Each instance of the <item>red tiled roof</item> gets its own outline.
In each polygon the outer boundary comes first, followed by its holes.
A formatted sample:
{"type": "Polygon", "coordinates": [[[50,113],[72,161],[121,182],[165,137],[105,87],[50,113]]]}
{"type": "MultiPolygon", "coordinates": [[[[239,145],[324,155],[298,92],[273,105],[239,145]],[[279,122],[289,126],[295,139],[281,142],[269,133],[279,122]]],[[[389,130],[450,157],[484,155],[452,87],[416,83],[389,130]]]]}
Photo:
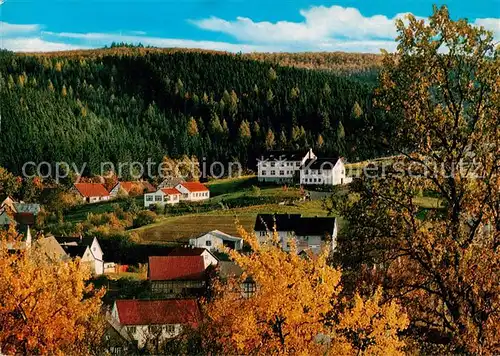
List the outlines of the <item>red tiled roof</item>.
{"type": "Polygon", "coordinates": [[[160,190],[162,191],[162,192],[168,195],[177,195],[181,194],[177,189],[173,188],[165,188],[160,190]]]}
{"type": "Polygon", "coordinates": [[[75,183],[74,186],[82,196],[87,197],[98,197],[109,196],[109,194],[103,184],[99,183],[75,183]]]}
{"type": "Polygon", "coordinates": [[[179,280],[198,280],[203,278],[204,270],[204,261],[202,256],[149,256],[149,280],[152,281],[179,280]]]}
{"type": "Polygon", "coordinates": [[[179,184],[181,184],[181,185],[191,192],[196,192],[207,191],[209,190],[206,186],[201,183],[197,182],[184,182],[179,184]]]}
{"type": "Polygon", "coordinates": [[[196,300],[192,299],[171,299],[169,300],[117,300],[116,303],[120,324],[125,325],[156,325],[177,324],[190,325],[195,328],[201,319],[201,314],[196,300]]]}
{"type": "Polygon", "coordinates": [[[201,256],[204,251],[207,249],[203,248],[180,247],[176,247],[167,255],[172,256],[201,256]]]}

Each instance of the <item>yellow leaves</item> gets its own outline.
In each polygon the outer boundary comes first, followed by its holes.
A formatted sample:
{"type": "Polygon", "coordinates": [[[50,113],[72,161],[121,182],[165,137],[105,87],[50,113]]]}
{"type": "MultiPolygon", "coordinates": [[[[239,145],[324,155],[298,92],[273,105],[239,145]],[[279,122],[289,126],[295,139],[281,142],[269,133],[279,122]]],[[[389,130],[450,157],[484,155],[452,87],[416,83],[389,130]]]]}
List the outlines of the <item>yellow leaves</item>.
{"type": "Polygon", "coordinates": [[[352,334],[366,335],[370,342],[370,351],[381,353],[385,350],[389,352],[398,352],[403,345],[396,334],[407,327],[407,319],[394,302],[380,307],[381,291],[372,299],[365,302],[360,297],[356,297],[353,307],[344,312],[340,302],[341,283],[341,272],[327,264],[328,254],[326,250],[313,259],[303,259],[294,252],[294,243],[292,239],[290,253],[283,251],[276,242],[277,234],[273,234],[270,243],[260,244],[256,236],[248,233],[240,227],[240,234],[252,248],[252,254],[244,254],[234,251],[229,251],[230,256],[244,271],[242,278],[234,278],[224,282],[217,281],[214,286],[215,296],[213,301],[205,305],[208,322],[212,329],[210,337],[222,344],[226,353],[245,354],[255,352],[265,354],[276,353],[311,354],[351,354],[358,346],[353,343],[352,334]],[[256,284],[256,290],[252,297],[246,297],[242,292],[242,287],[251,280],[256,284]],[[322,339],[326,344],[317,340],[322,339]]]}
{"type": "MultiPolygon", "coordinates": [[[[0,310],[0,344],[4,353],[52,354],[61,354],[74,348],[74,342],[81,342],[85,337],[87,333],[92,331],[89,325],[90,320],[100,313],[101,299],[104,291],[93,291],[92,286],[85,285],[89,275],[87,270],[80,268],[79,263],[70,261],[62,262],[51,262],[34,247],[27,251],[20,252],[16,254],[7,254],[5,246],[0,246],[0,299],[2,303],[0,310]]],[[[4,240],[9,238],[10,233],[0,232],[0,240],[4,240]]],[[[81,353],[89,352],[84,349],[77,350],[81,353]]],[[[93,342],[99,342],[98,338],[93,342]]]]}

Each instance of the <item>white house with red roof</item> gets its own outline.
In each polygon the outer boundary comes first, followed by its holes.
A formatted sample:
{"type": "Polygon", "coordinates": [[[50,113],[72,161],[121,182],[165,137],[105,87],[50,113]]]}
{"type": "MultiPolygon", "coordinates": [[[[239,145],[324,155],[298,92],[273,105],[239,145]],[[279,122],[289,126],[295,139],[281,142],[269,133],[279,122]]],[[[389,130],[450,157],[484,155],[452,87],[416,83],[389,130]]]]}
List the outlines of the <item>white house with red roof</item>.
{"type": "Polygon", "coordinates": [[[112,309],[110,322],[128,340],[137,342],[137,345],[140,349],[150,343],[156,344],[167,339],[176,337],[186,328],[197,328],[201,320],[201,313],[197,301],[193,299],[146,300],[133,300],[116,300],[112,309]]]}
{"type": "Polygon", "coordinates": [[[180,201],[199,201],[209,199],[210,195],[209,189],[201,183],[197,182],[183,182],[178,184],[173,188],[163,188],[153,193],[144,194],[144,206],[147,208],[153,205],[176,204],[180,201]]]}
{"type": "Polygon", "coordinates": [[[210,192],[208,188],[203,184],[199,182],[184,182],[179,184],[175,187],[181,194],[181,200],[192,201],[196,201],[205,200],[210,198],[210,192]]]}
{"type": "Polygon", "coordinates": [[[75,183],[73,187],[73,191],[82,198],[83,201],[89,203],[94,203],[102,201],[108,201],[111,197],[109,193],[105,187],[102,183],[75,183]]]}
{"type": "Polygon", "coordinates": [[[144,206],[147,208],[152,205],[159,205],[172,204],[170,205],[176,204],[180,201],[181,193],[177,189],[173,188],[164,188],[152,193],[148,193],[144,195],[144,206]]]}

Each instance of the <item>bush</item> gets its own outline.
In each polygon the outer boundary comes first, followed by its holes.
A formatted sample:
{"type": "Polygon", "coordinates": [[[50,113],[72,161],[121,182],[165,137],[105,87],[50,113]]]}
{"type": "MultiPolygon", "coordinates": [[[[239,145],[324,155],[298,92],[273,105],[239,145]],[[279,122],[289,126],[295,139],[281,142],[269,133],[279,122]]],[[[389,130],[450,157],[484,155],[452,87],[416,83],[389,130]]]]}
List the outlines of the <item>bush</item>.
{"type": "Polygon", "coordinates": [[[254,196],[260,196],[261,194],[261,189],[257,186],[253,185],[251,189],[254,196]]]}
{"type": "Polygon", "coordinates": [[[133,227],[135,228],[151,224],[155,222],[157,218],[157,214],[151,211],[145,210],[138,212],[133,222],[133,227]]]}

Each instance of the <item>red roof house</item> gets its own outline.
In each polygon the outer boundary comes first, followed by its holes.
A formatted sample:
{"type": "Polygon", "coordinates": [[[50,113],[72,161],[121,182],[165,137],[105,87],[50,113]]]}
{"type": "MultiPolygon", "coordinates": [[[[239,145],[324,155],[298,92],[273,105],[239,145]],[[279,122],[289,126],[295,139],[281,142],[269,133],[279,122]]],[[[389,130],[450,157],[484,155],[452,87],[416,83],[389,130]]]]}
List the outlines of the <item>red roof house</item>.
{"type": "Polygon", "coordinates": [[[168,195],[180,195],[181,193],[175,188],[165,188],[160,190],[162,191],[162,192],[168,195]]]}
{"type": "Polygon", "coordinates": [[[197,201],[209,199],[210,195],[209,189],[206,186],[199,182],[184,182],[179,184],[175,187],[181,194],[181,200],[193,201],[197,201]]]}
{"type": "Polygon", "coordinates": [[[114,308],[116,312],[115,316],[121,325],[165,325],[174,324],[189,325],[193,327],[197,326],[201,319],[201,315],[196,299],[169,299],[167,300],[116,300],[114,308]]]}
{"type": "Polygon", "coordinates": [[[148,277],[149,281],[173,281],[202,280],[204,276],[205,266],[203,256],[199,255],[192,256],[149,256],[148,277]]]}
{"type": "Polygon", "coordinates": [[[87,202],[92,203],[104,200],[109,200],[110,196],[104,185],[101,183],[74,183],[74,190],[81,195],[83,199],[87,202]]]}

